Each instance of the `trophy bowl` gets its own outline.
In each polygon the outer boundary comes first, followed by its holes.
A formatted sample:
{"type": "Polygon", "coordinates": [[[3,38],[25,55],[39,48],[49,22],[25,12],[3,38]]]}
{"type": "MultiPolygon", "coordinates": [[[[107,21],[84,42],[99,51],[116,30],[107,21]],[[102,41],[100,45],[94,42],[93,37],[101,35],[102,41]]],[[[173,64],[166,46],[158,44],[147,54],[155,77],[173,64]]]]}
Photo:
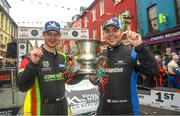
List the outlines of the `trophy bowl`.
{"type": "Polygon", "coordinates": [[[89,40],[85,39],[87,40],[83,39],[85,40],[78,40],[75,42],[77,46],[78,55],[78,59],[77,60],[80,65],[80,68],[78,72],[80,74],[96,74],[96,62],[95,64],[97,57],[97,49],[100,43],[100,41],[96,40],[89,40]]]}
{"type": "Polygon", "coordinates": [[[95,64],[91,62],[87,62],[89,61],[85,62],[80,62],[80,70],[79,68],[78,74],[82,74],[86,75],[89,74],[87,75],[92,74],[96,74],[96,64],[95,64]]]}

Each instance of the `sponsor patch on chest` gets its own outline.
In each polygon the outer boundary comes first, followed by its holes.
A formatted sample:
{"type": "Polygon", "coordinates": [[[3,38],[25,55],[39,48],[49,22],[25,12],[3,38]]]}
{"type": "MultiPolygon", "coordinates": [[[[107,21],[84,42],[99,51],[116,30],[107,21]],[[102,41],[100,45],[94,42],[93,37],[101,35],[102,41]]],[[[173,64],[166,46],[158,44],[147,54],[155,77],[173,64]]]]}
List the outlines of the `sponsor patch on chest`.
{"type": "Polygon", "coordinates": [[[59,64],[59,67],[65,67],[65,64],[59,64]]]}
{"type": "Polygon", "coordinates": [[[114,63],[115,66],[120,66],[128,64],[124,61],[122,60],[121,60],[114,63]]]}
{"type": "Polygon", "coordinates": [[[43,68],[46,68],[50,66],[50,65],[49,61],[43,61],[43,68]]]}
{"type": "Polygon", "coordinates": [[[123,72],[124,68],[120,67],[122,68],[109,68],[105,69],[105,72],[110,73],[123,72]]]}
{"type": "Polygon", "coordinates": [[[64,79],[64,74],[62,73],[57,73],[53,74],[50,74],[44,75],[44,78],[45,82],[53,81],[60,80],[64,79]]]}

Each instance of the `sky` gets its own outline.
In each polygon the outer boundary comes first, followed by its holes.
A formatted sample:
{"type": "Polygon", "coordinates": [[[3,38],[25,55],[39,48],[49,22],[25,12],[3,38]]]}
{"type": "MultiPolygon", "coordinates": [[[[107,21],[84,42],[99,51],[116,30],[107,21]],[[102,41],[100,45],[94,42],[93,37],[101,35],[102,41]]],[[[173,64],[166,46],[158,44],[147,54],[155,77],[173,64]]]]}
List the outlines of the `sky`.
{"type": "Polygon", "coordinates": [[[40,27],[38,26],[43,26],[45,22],[50,20],[54,20],[58,22],[62,25],[62,28],[67,22],[71,22],[72,20],[72,16],[73,16],[80,13],[80,7],[83,6],[87,7],[95,0],[7,0],[11,7],[10,10],[10,15],[16,23],[20,26],[34,27],[35,26],[40,27]]]}

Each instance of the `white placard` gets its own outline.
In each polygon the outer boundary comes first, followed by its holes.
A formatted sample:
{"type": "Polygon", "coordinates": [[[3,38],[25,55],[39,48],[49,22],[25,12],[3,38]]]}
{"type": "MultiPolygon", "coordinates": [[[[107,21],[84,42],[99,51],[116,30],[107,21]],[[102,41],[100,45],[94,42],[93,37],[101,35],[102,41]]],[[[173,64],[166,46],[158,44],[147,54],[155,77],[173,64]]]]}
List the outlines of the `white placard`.
{"type": "Polygon", "coordinates": [[[81,39],[89,39],[89,33],[88,29],[62,29],[61,31],[62,37],[61,35],[61,39],[76,39],[74,40],[81,39]]]}
{"type": "Polygon", "coordinates": [[[177,110],[180,111],[180,93],[174,92],[163,91],[151,90],[152,100],[152,104],[155,106],[163,107],[167,109],[177,110]]]}
{"type": "Polygon", "coordinates": [[[43,28],[41,27],[19,27],[18,30],[18,38],[28,39],[29,38],[42,38],[42,36],[43,28]]]}
{"type": "Polygon", "coordinates": [[[161,90],[163,91],[159,90],[152,90],[154,89],[150,90],[150,94],[148,95],[142,94],[138,94],[139,98],[139,102],[141,105],[145,105],[154,107],[158,107],[159,108],[171,110],[180,112],[180,93],[176,92],[165,91],[161,90]]]}
{"type": "Polygon", "coordinates": [[[20,57],[26,54],[27,52],[27,47],[25,43],[19,43],[18,46],[19,55],[18,56],[20,57]]]}
{"type": "Polygon", "coordinates": [[[96,111],[99,103],[99,93],[97,87],[91,84],[91,82],[87,79],[82,80],[80,83],[73,85],[66,85],[66,94],[69,106],[70,106],[71,110],[73,115],[75,115],[91,112],[96,111]]]}
{"type": "Polygon", "coordinates": [[[151,100],[151,95],[138,94],[139,99],[139,103],[142,105],[151,105],[152,101],[151,100]]]}
{"type": "MultiPolygon", "coordinates": [[[[77,40],[78,39],[89,39],[89,33],[88,29],[76,29],[66,28],[62,28],[61,31],[61,39],[65,39],[69,40],[73,39],[77,40]]],[[[18,30],[18,38],[28,39],[29,38],[41,38],[42,40],[42,36],[43,28],[41,27],[19,27],[18,30]]]]}

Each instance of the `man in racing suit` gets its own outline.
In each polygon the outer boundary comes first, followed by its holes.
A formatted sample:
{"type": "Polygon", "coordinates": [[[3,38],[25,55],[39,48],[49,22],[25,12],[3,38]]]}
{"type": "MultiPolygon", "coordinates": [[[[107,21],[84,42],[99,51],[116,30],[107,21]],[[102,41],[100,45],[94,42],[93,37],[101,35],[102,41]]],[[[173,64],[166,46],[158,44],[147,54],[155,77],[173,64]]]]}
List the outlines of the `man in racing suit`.
{"type": "Polygon", "coordinates": [[[56,51],[55,48],[59,41],[60,36],[61,36],[59,23],[58,23],[54,21],[50,21],[45,24],[43,35],[44,40],[44,44],[41,48],[37,48],[32,51],[31,51],[29,59],[31,59],[30,60],[25,67],[25,65],[21,67],[19,72],[18,79],[18,86],[20,90],[24,92],[29,90],[30,88],[31,100],[31,107],[30,111],[31,115],[67,115],[67,102],[65,96],[65,87],[64,76],[63,72],[65,71],[65,55],[56,51]]]}
{"type": "MultiPolygon", "coordinates": [[[[108,80],[105,86],[99,89],[100,93],[100,101],[99,106],[97,111],[97,115],[133,115],[131,114],[138,115],[139,113],[139,104],[138,100],[137,89],[136,90],[137,84],[136,85],[138,74],[139,73],[141,73],[145,75],[148,75],[148,77],[153,77],[154,75],[158,75],[158,67],[157,67],[155,59],[149,49],[142,43],[142,39],[140,35],[135,32],[131,31],[128,27],[128,31],[124,32],[122,32],[121,24],[120,24],[118,20],[113,18],[106,21],[103,25],[103,30],[104,38],[107,43],[109,46],[107,50],[104,54],[106,56],[107,60],[108,68],[106,69],[105,70],[107,74],[108,80]],[[128,48],[127,46],[123,45],[122,41],[123,39],[127,39],[130,44],[134,46],[132,49],[128,48]]],[[[93,77],[92,80],[94,80],[93,77]]]]}

